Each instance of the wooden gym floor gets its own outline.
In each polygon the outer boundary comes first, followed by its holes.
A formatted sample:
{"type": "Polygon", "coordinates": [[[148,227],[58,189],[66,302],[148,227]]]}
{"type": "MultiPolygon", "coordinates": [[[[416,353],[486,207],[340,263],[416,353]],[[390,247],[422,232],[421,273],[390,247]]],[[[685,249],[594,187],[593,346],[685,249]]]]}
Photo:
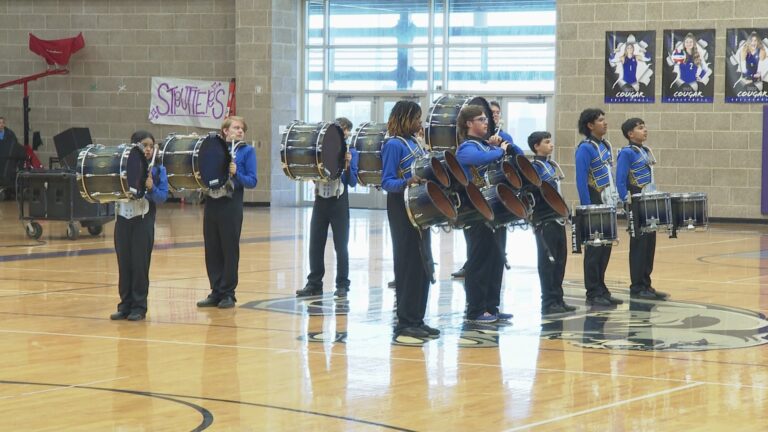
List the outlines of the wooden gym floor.
{"type": "Polygon", "coordinates": [[[392,277],[389,233],[384,211],[352,210],[350,249],[352,289],[347,302],[332,298],[334,261],[330,238],[326,255],[326,296],[298,301],[293,296],[308,272],[307,244],[310,208],[247,209],[242,236],[238,307],[229,310],[197,309],[194,303],[208,294],[202,244],[202,208],[193,205],[167,204],[159,212],[152,263],[148,318],[143,322],[110,322],[117,300],[117,269],[110,222],[101,236],[66,240],[64,222],[44,222],[41,242],[26,238],[13,202],[0,203],[0,336],[5,351],[0,360],[1,430],[116,430],[123,431],[196,430],[253,431],[301,430],[336,431],[416,430],[423,431],[575,430],[762,430],[768,422],[768,322],[762,316],[768,309],[768,226],[713,225],[708,233],[682,233],[677,240],[659,236],[653,280],[656,289],[672,293],[669,303],[628,301],[627,237],[614,249],[607,275],[612,292],[627,302],[615,309],[585,309],[580,255],[568,255],[566,301],[580,307],[577,313],[546,321],[540,318],[535,243],[530,230],[509,233],[508,252],[513,269],[506,272],[502,308],[516,315],[510,325],[463,326],[463,284],[449,278],[464,260],[463,236],[457,232],[433,236],[440,280],[432,288],[426,320],[443,331],[442,338],[424,343],[418,340],[391,341],[393,293],[385,285],[392,277]]]}

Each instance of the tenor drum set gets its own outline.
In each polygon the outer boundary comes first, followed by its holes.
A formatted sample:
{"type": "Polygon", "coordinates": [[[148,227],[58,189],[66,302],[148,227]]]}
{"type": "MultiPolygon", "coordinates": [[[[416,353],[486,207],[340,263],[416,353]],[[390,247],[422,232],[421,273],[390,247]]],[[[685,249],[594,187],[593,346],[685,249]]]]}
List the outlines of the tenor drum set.
{"type": "Polygon", "coordinates": [[[215,131],[203,136],[195,134],[187,135],[171,134],[164,140],[161,151],[156,151],[150,161],[146,159],[141,144],[124,144],[110,147],[99,144],[91,144],[82,149],[78,155],[76,173],[80,194],[86,201],[94,203],[104,203],[142,198],[146,192],[145,182],[153,165],[158,162],[166,168],[170,188],[174,191],[204,191],[214,190],[224,187],[229,179],[229,165],[237,148],[246,143],[240,142],[231,147],[215,131]]]}

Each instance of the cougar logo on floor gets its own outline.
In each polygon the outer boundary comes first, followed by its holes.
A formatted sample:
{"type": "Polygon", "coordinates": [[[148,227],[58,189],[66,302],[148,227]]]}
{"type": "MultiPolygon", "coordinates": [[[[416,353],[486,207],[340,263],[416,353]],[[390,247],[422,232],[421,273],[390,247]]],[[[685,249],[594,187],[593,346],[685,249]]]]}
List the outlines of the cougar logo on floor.
{"type": "Polygon", "coordinates": [[[762,314],[742,309],[723,306],[669,301],[662,303],[631,300],[629,309],[608,310],[554,320],[542,321],[542,338],[561,339],[582,347],[618,350],[659,351],[698,351],[749,347],[768,343],[768,322],[762,314]]]}

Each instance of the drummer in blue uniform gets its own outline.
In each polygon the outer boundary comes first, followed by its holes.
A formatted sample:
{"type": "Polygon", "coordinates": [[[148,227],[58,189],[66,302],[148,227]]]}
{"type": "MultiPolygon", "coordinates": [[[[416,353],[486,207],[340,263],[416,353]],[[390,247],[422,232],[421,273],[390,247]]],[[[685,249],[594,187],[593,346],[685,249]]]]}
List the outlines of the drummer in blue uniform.
{"type": "MultiPolygon", "coordinates": [[[[630,203],[630,194],[637,194],[643,191],[653,191],[655,186],[651,168],[651,164],[653,159],[648,148],[643,145],[649,135],[644,121],[639,118],[631,118],[622,123],[622,133],[630,142],[617,153],[616,184],[619,195],[624,203],[630,203]]],[[[656,232],[640,233],[640,228],[636,225],[633,230],[634,237],[630,236],[629,253],[629,262],[631,283],[630,288],[630,297],[649,300],[665,300],[668,295],[653,288],[651,284],[651,274],[653,267],[656,243],[656,232]]]]}
{"type": "Polygon", "coordinates": [[[211,291],[207,298],[197,302],[197,307],[217,307],[222,309],[233,308],[236,302],[235,291],[238,284],[239,249],[243,218],[244,188],[255,188],[257,183],[257,162],[254,148],[244,142],[247,125],[242,117],[230,116],[221,125],[220,137],[234,155],[234,159],[229,166],[229,180],[226,187],[209,190],[205,201],[203,225],[206,270],[208,275],[211,291]]]}
{"type": "Polygon", "coordinates": [[[405,189],[422,181],[420,177],[411,175],[411,164],[425,153],[414,137],[421,128],[421,108],[416,102],[400,100],[396,103],[390,114],[387,128],[389,137],[382,146],[382,187],[387,193],[387,213],[392,241],[395,281],[397,323],[394,329],[395,341],[401,336],[420,338],[439,337],[440,331],[425,324],[424,319],[428,300],[429,286],[434,277],[434,265],[432,257],[430,231],[417,229],[411,223],[407,215],[404,198],[405,189]]]}
{"type": "MultiPolygon", "coordinates": [[[[610,196],[611,190],[615,188],[611,176],[612,162],[611,145],[604,137],[607,132],[607,123],[604,112],[599,109],[586,109],[580,115],[578,123],[579,132],[585,137],[577,146],[575,154],[575,173],[577,189],[581,205],[618,204],[603,201],[602,193],[607,190],[610,196]]],[[[612,296],[605,283],[605,274],[610,258],[612,248],[610,244],[599,246],[589,245],[585,246],[584,257],[584,280],[586,291],[586,304],[594,306],[609,306],[621,304],[623,301],[612,296]]]]}
{"type": "MultiPolygon", "coordinates": [[[[510,144],[507,148],[507,151],[512,155],[524,155],[524,151],[514,143],[513,137],[509,133],[502,129],[501,107],[498,101],[489,102],[495,125],[498,127],[495,132],[488,140],[489,143],[496,146],[503,142],[510,144]]],[[[450,275],[456,279],[463,279],[466,274],[466,263],[458,270],[450,275]]],[[[469,239],[467,236],[465,230],[465,239],[467,243],[467,249],[469,249],[469,239]]]]}
{"type": "MultiPolygon", "coordinates": [[[[466,321],[471,322],[488,323],[511,319],[513,315],[500,312],[501,285],[504,271],[506,243],[506,229],[494,230],[481,223],[463,229],[467,240],[467,261],[465,265],[465,289],[467,300],[466,321]]],[[[474,105],[467,105],[460,111],[457,121],[461,143],[457,149],[456,157],[467,175],[477,186],[481,187],[485,185],[484,175],[488,164],[502,159],[507,152],[515,151],[509,148],[514,145],[507,142],[500,142],[497,147],[484,140],[488,129],[488,119],[482,107],[474,105]]]]}
{"type": "MultiPolygon", "coordinates": [[[[541,288],[541,315],[544,316],[565,313],[575,311],[576,307],[564,303],[564,294],[562,284],[564,277],[567,258],[567,243],[564,220],[556,219],[549,219],[534,227],[538,254],[537,253],[538,271],[541,288]]],[[[528,136],[528,144],[534,155],[533,165],[542,180],[553,186],[556,190],[560,191],[560,178],[556,166],[551,158],[554,148],[550,133],[545,131],[537,131],[528,136]]]]}
{"type": "MultiPolygon", "coordinates": [[[[151,256],[154,244],[156,205],[166,201],[168,190],[168,182],[165,166],[155,164],[151,169],[145,183],[146,190],[142,198],[116,203],[116,221],[114,233],[114,244],[118,262],[119,276],[119,290],[120,302],[117,306],[117,311],[110,316],[110,320],[121,320],[138,321],[146,317],[151,256]]],[[[151,162],[156,150],[155,139],[151,133],[141,130],[133,133],[131,137],[131,143],[141,145],[146,159],[151,162]]]]}
{"type": "MultiPolygon", "coordinates": [[[[303,288],[296,291],[296,297],[314,296],[322,294],[323,288],[323,277],[325,273],[324,257],[329,225],[331,225],[337,264],[335,297],[346,297],[350,287],[348,246],[350,225],[348,188],[357,186],[357,177],[359,156],[356,150],[350,147],[345,156],[346,168],[340,178],[324,182],[315,181],[315,196],[310,224],[309,249],[310,272],[307,278],[307,283],[303,288]]],[[[350,120],[344,117],[340,117],[334,122],[343,130],[345,141],[349,136],[353,126],[350,120]]]]}

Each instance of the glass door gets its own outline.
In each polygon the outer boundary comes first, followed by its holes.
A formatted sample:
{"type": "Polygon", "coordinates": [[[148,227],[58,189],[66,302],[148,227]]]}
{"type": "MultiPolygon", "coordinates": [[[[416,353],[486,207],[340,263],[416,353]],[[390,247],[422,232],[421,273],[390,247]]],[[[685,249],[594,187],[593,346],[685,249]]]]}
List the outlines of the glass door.
{"type": "Polygon", "coordinates": [[[536,96],[532,97],[516,96],[511,96],[507,97],[502,97],[497,99],[501,107],[502,129],[512,136],[515,144],[525,151],[528,156],[532,154],[528,146],[527,139],[530,134],[535,131],[550,131],[554,137],[553,128],[554,124],[553,119],[553,105],[551,96],[536,96]]]}

